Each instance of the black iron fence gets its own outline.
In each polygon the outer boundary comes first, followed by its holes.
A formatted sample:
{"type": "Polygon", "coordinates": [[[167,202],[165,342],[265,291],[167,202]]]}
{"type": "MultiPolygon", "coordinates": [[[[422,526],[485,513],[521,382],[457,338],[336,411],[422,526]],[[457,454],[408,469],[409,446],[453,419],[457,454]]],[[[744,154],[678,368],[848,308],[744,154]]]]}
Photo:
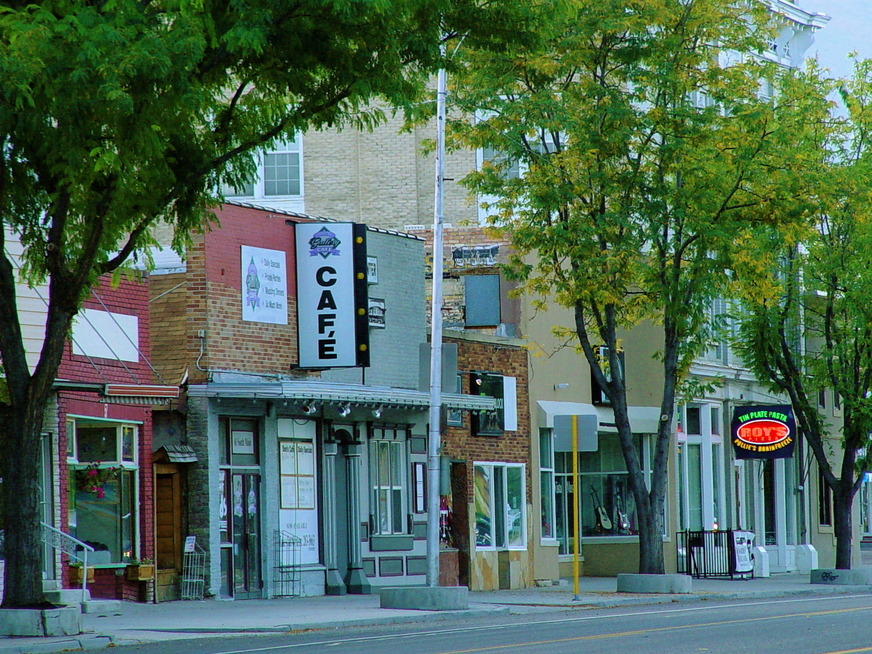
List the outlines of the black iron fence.
{"type": "Polygon", "coordinates": [[[754,536],[751,532],[731,530],[715,531],[688,531],[678,532],[676,536],[678,572],[698,578],[717,577],[753,577],[753,544],[754,536]]]}

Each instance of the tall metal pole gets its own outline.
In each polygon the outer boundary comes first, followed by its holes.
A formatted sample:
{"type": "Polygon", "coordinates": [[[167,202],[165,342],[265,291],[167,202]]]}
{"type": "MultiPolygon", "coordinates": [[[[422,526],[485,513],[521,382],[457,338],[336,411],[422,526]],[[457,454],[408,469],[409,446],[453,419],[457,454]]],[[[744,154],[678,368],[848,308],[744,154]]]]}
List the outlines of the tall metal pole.
{"type": "MultiPolygon", "coordinates": [[[[427,507],[428,511],[427,534],[427,586],[434,587],[439,586],[439,567],[440,475],[441,415],[442,338],[443,216],[444,146],[446,101],[446,71],[440,68],[437,77],[437,111],[436,168],[433,241],[430,383],[430,400],[428,446],[428,483],[427,507]]],[[[444,58],[445,48],[443,43],[442,54],[444,58]]]]}
{"type": "Polygon", "coordinates": [[[580,552],[580,519],[579,504],[580,500],[579,496],[580,492],[578,462],[578,415],[571,415],[572,457],[573,503],[573,575],[574,601],[580,601],[579,574],[580,552]]]}

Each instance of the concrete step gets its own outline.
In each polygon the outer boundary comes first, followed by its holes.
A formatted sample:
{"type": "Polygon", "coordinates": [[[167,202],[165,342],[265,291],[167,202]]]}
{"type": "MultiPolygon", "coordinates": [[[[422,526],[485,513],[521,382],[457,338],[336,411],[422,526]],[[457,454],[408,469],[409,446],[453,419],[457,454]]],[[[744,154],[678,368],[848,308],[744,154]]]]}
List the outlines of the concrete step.
{"type": "Polygon", "coordinates": [[[43,579],[42,586],[44,592],[47,592],[61,589],[61,584],[60,580],[52,579],[43,579]]]}
{"type": "MultiPolygon", "coordinates": [[[[44,591],[45,599],[53,604],[66,606],[77,605],[82,602],[83,594],[81,589],[57,589],[53,590],[44,591]]],[[[90,601],[90,591],[86,590],[84,595],[86,601],[90,601]]]]}
{"type": "Polygon", "coordinates": [[[99,615],[110,615],[119,613],[121,609],[121,600],[103,599],[98,600],[90,600],[82,603],[81,608],[83,613],[99,615]]]}

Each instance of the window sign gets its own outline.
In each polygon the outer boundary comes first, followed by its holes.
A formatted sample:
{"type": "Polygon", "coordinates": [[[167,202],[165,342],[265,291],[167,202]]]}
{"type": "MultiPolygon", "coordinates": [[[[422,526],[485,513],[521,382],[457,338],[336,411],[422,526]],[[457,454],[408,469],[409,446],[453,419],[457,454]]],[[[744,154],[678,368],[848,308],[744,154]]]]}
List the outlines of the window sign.
{"type": "Polygon", "coordinates": [[[231,431],[231,447],[232,454],[255,454],[254,443],[254,433],[250,431],[236,430],[231,431]]]}
{"type": "Polygon", "coordinates": [[[282,530],[294,535],[301,540],[301,563],[319,563],[319,542],[317,496],[317,472],[314,421],[299,423],[291,419],[278,419],[278,440],[280,483],[279,491],[280,497],[279,521],[282,530]]]}
{"type": "Polygon", "coordinates": [[[385,316],[386,312],[385,299],[374,298],[370,297],[368,313],[369,317],[369,328],[385,329],[386,325],[386,321],[385,316]]]}
{"type": "Polygon", "coordinates": [[[286,253],[282,251],[265,249],[247,246],[241,246],[242,304],[242,320],[247,321],[286,325],[288,321],[287,286],[286,253]]]}

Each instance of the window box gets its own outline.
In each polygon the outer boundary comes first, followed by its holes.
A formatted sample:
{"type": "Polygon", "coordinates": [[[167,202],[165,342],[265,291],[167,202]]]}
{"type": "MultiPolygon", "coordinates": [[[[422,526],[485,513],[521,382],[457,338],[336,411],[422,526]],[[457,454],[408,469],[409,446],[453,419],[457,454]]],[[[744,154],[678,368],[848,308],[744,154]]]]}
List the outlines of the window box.
{"type": "Polygon", "coordinates": [[[153,579],[155,575],[155,565],[151,563],[140,563],[138,564],[129,564],[126,569],[127,571],[127,579],[131,581],[144,581],[153,579]]]}
{"type": "Polygon", "coordinates": [[[71,586],[81,586],[83,581],[83,577],[86,574],[87,583],[93,583],[95,580],[95,572],[94,568],[89,566],[86,570],[81,564],[70,564],[70,582],[71,586]]]}

